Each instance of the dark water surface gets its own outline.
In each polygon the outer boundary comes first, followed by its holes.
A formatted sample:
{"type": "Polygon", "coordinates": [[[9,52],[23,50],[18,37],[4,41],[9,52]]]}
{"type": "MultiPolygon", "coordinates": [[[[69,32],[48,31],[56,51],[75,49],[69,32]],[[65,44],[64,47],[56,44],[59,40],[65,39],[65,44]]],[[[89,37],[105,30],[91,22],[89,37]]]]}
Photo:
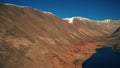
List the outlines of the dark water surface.
{"type": "Polygon", "coordinates": [[[97,49],[96,50],[96,54],[93,55],[90,59],[85,62],[84,63],[82,66],[84,68],[120,68],[120,54],[117,53],[112,51],[112,47],[105,47],[97,49]]]}

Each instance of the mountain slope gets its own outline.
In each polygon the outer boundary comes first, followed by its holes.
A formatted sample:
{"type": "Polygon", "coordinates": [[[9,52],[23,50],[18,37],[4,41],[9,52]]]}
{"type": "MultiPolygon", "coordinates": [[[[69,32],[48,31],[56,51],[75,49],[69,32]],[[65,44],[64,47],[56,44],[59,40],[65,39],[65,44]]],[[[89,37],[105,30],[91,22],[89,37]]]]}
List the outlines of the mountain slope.
{"type": "Polygon", "coordinates": [[[120,53],[120,27],[116,29],[111,35],[106,38],[107,43],[111,43],[109,44],[113,45],[113,50],[120,53]]]}
{"type": "Polygon", "coordinates": [[[105,23],[107,22],[98,23],[97,21],[91,20],[86,20],[78,18],[74,18],[73,20],[73,24],[70,24],[68,20],[65,20],[58,17],[51,13],[48,13],[41,11],[36,10],[29,7],[20,7],[13,5],[0,4],[0,67],[3,68],[81,68],[82,63],[92,56],[95,52],[95,49],[104,45],[107,43],[103,40],[107,37],[119,27],[120,25],[119,21],[112,21],[105,23]]]}

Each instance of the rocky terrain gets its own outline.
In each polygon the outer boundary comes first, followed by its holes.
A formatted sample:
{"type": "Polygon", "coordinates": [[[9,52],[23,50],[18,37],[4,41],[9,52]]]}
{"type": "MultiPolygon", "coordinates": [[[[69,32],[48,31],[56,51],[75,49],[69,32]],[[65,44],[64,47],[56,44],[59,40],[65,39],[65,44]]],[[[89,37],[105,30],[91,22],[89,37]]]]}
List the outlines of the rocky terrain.
{"type": "Polygon", "coordinates": [[[113,45],[113,49],[116,51],[120,50],[118,47],[119,47],[120,43],[119,44],[120,30],[120,21],[118,20],[107,20],[99,21],[91,20],[86,18],[78,17],[68,18],[62,19],[49,12],[42,11],[34,9],[30,7],[22,6],[22,7],[14,5],[8,4],[0,4],[0,68],[82,68],[82,63],[88,59],[96,52],[95,49],[106,45],[113,45]]]}
{"type": "Polygon", "coordinates": [[[114,31],[111,35],[106,38],[106,42],[110,44],[111,46],[112,44],[113,50],[114,51],[120,53],[120,27],[114,31]]]}

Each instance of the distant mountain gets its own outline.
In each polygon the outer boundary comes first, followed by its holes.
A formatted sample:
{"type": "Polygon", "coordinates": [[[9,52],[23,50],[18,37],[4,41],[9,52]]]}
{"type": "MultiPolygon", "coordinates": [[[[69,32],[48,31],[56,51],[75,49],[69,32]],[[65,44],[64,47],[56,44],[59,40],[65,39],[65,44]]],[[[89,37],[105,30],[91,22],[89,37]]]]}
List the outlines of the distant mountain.
{"type": "Polygon", "coordinates": [[[30,7],[22,6],[18,6],[10,4],[0,4],[0,68],[82,68],[82,63],[92,56],[95,52],[95,49],[102,46],[107,45],[109,41],[104,41],[109,39],[107,38],[110,37],[112,33],[115,34],[120,30],[118,30],[114,32],[116,29],[120,27],[120,20],[109,20],[109,19],[101,21],[98,21],[85,18],[79,17],[68,18],[62,19],[58,17],[52,13],[38,10],[34,9],[30,7]]]}

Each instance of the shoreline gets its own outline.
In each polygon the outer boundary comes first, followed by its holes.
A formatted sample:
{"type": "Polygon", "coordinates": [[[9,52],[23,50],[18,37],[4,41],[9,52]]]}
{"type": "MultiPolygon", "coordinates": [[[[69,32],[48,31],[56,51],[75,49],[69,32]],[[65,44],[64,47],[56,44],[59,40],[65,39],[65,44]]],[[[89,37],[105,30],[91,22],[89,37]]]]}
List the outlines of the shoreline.
{"type": "Polygon", "coordinates": [[[53,57],[53,63],[54,61],[53,66],[56,68],[63,68],[61,67],[70,68],[76,68],[74,67],[78,68],[82,68],[82,64],[93,56],[96,52],[96,48],[102,48],[103,44],[102,44],[99,42],[94,42],[84,41],[86,42],[81,42],[76,44],[72,46],[70,50],[67,51],[61,55],[59,55],[59,54],[55,52],[56,53],[52,53],[56,56],[53,57]]]}

